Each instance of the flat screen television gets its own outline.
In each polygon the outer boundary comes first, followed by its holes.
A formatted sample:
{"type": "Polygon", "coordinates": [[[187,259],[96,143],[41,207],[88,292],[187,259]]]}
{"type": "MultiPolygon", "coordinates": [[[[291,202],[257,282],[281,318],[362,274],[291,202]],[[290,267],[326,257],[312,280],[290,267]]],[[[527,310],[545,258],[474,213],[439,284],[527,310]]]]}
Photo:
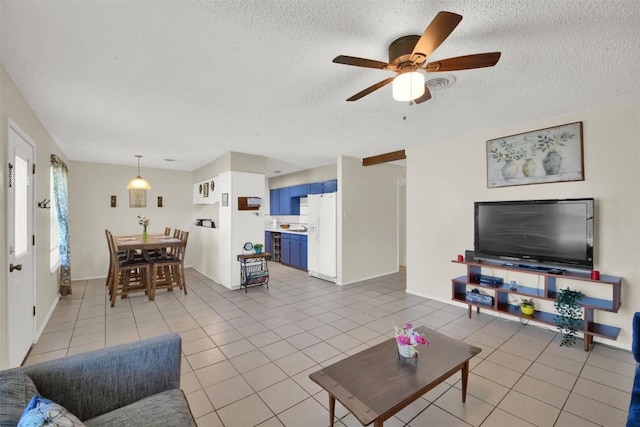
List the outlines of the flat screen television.
{"type": "Polygon", "coordinates": [[[474,202],[474,243],[475,257],[481,259],[493,259],[522,262],[527,265],[534,263],[548,264],[585,269],[593,269],[594,198],[581,199],[474,202]]]}

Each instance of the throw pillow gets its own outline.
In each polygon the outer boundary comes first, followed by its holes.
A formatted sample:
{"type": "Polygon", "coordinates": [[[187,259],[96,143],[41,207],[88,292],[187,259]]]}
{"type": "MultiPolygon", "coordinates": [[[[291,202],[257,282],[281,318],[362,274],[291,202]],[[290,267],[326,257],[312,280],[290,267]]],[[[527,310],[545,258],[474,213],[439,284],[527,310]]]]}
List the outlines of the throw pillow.
{"type": "Polygon", "coordinates": [[[38,390],[30,378],[19,370],[7,370],[0,372],[0,427],[14,427],[16,426],[25,407],[30,400],[34,395],[38,394],[38,390]]]}
{"type": "Polygon", "coordinates": [[[36,395],[31,400],[25,409],[18,423],[18,427],[33,427],[56,426],[63,426],[68,427],[77,426],[81,427],[85,425],[76,417],[60,405],[46,398],[36,395]]]}

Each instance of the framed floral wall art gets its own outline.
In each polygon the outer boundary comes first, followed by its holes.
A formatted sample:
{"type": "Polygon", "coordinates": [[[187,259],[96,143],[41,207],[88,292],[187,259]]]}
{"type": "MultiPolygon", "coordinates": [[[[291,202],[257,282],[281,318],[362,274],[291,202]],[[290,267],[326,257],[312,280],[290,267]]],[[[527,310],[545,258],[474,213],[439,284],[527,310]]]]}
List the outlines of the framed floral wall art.
{"type": "Polygon", "coordinates": [[[567,124],[499,138],[486,141],[487,181],[487,188],[555,182],[578,181],[584,180],[583,139],[582,122],[567,124]]]}
{"type": "Polygon", "coordinates": [[[129,199],[131,208],[142,208],[146,207],[146,190],[129,190],[129,199]]]}

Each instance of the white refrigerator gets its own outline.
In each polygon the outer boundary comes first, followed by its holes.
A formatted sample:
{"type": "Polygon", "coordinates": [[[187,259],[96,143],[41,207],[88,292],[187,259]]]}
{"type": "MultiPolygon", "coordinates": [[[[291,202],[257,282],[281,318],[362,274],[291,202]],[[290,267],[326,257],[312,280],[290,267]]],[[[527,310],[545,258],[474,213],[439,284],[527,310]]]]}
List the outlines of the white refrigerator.
{"type": "Polygon", "coordinates": [[[308,264],[307,266],[309,275],[335,283],[337,274],[337,209],[336,205],[337,199],[337,192],[320,194],[308,195],[308,264]]]}

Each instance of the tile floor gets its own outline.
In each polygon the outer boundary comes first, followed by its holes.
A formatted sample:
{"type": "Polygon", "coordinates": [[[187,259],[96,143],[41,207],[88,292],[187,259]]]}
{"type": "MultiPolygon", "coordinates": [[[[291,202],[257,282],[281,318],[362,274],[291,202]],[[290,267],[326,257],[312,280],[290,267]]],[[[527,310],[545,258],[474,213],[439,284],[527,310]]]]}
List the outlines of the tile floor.
{"type": "MultiPolygon", "coordinates": [[[[248,293],[228,290],[193,270],[188,270],[189,294],[160,292],[152,303],[142,295],[118,301],[114,308],[109,307],[103,279],[73,282],[73,295],[61,300],[44,332],[27,359],[27,364],[175,331],[183,338],[182,385],[199,426],[326,427],[328,423],[327,394],[307,378],[310,373],[392,336],[392,325],[408,321],[427,326],[484,349],[472,360],[467,403],[461,403],[459,373],[429,392],[384,424],[391,427],[404,426],[624,426],[626,419],[635,366],[631,353],[597,344],[591,352],[583,352],[581,341],[572,348],[560,347],[556,332],[484,314],[467,319],[466,309],[406,294],[404,273],[399,273],[343,287],[312,278],[299,271],[271,263],[270,288],[250,288],[248,293]]],[[[338,403],[336,425],[340,427],[360,426],[359,422],[338,403]]]]}

